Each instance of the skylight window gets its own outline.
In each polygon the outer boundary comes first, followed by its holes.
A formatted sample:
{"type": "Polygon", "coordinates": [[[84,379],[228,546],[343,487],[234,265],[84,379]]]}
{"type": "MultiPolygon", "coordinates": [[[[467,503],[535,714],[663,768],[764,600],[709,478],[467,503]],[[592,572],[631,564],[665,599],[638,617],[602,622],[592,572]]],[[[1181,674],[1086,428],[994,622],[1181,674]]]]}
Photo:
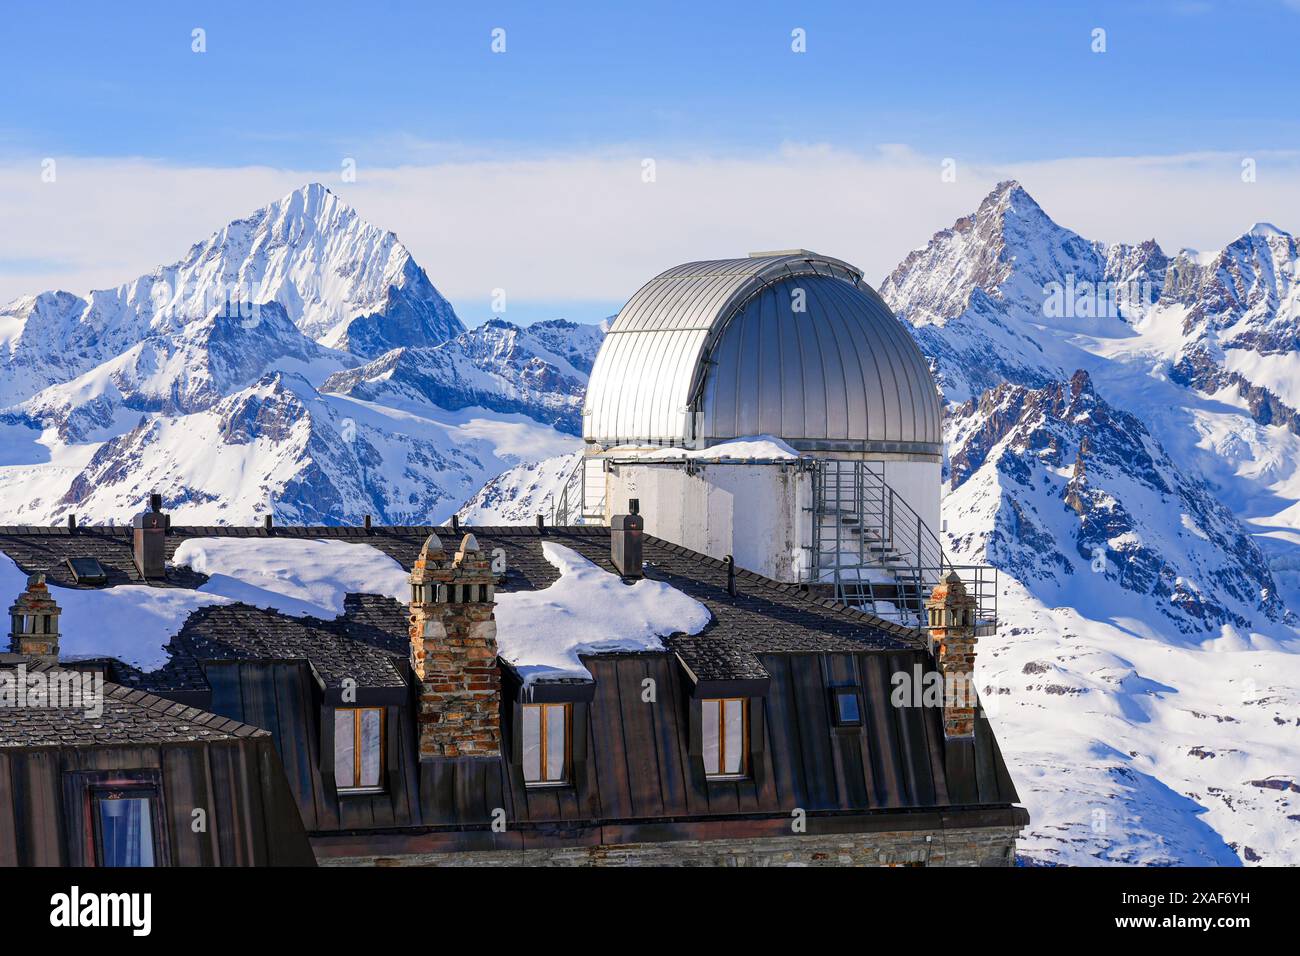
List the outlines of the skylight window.
{"type": "Polygon", "coordinates": [[[79,584],[97,585],[107,583],[107,572],[96,558],[85,556],[67,558],[67,563],[74,580],[79,584]]]}

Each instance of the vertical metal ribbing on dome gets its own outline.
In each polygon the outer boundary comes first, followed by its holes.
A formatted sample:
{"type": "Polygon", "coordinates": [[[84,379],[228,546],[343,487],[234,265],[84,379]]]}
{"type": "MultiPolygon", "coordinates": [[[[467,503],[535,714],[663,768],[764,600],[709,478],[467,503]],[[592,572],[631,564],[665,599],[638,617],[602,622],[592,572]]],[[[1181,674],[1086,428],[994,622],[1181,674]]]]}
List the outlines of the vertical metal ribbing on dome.
{"type": "Polygon", "coordinates": [[[841,329],[851,348],[854,364],[841,384],[848,395],[857,397],[864,404],[865,430],[856,430],[849,436],[834,435],[829,437],[883,441],[898,440],[900,433],[897,428],[900,399],[890,360],[877,322],[859,322],[859,312],[870,303],[856,288],[840,285],[823,289],[827,312],[835,318],[837,329],[841,329]],[[863,384],[859,389],[854,390],[854,376],[863,384]]]}
{"type": "Polygon", "coordinates": [[[926,362],[908,333],[852,266],[807,252],[738,260],[688,263],[665,272],[642,287],[620,312],[595,362],[584,413],[584,438],[598,444],[711,444],[753,434],[774,434],[808,450],[895,451],[937,456],[940,452],[939,402],[926,362]],[[806,311],[794,311],[794,290],[801,290],[806,311]]]}
{"type": "Polygon", "coordinates": [[[792,442],[856,442],[903,443],[934,440],[930,423],[937,409],[936,401],[927,401],[928,373],[921,359],[907,350],[907,334],[890,315],[852,285],[819,276],[799,276],[768,287],[733,317],[711,353],[703,397],[703,439],[717,441],[751,434],[774,434],[792,442]],[[795,295],[801,295],[808,311],[794,311],[795,295]],[[863,321],[864,309],[871,313],[871,321],[863,321]]]}

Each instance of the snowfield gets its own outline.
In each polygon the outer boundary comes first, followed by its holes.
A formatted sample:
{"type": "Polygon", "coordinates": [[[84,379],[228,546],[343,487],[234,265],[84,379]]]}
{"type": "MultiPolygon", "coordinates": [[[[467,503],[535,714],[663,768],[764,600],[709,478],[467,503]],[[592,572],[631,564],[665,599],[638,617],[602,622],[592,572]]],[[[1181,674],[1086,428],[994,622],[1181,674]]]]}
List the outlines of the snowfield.
{"type": "Polygon", "coordinates": [[[1016,582],[1008,582],[1000,594],[999,611],[1005,623],[996,637],[979,641],[976,669],[977,686],[1020,795],[1032,818],[1018,845],[1022,861],[1037,864],[1239,865],[1243,862],[1290,866],[1300,860],[1300,656],[1294,652],[1252,649],[1236,636],[1191,647],[1142,633],[1133,619],[1109,618],[1104,608],[1047,607],[1016,582]]]}
{"type": "Polygon", "coordinates": [[[1153,242],[1111,246],[1090,242],[1053,222],[1017,183],[998,186],[977,210],[906,258],[880,288],[935,364],[946,399],[948,548],[962,560],[991,563],[1000,569],[999,632],[980,641],[976,667],[981,696],[1032,822],[1019,843],[1021,861],[1033,864],[1300,865],[1300,651],[1295,612],[1300,606],[1300,422],[1288,405],[1299,377],[1296,240],[1277,229],[1253,230],[1218,252],[1165,256],[1153,242]],[[1045,286],[1146,282],[1151,300],[1122,302],[1118,315],[1061,317],[1045,314],[1045,286]]]}

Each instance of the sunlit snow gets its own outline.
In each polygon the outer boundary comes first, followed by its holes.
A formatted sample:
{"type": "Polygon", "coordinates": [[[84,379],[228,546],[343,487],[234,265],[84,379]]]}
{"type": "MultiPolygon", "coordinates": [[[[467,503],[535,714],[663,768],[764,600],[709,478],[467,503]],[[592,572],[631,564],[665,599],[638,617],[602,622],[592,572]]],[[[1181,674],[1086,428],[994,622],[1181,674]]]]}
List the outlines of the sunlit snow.
{"type": "Polygon", "coordinates": [[[560,578],[544,590],[498,593],[496,611],[499,656],[514,666],[528,685],[540,679],[563,677],[591,678],[579,654],[619,651],[663,650],[662,637],[677,633],[696,634],[710,622],[710,613],[702,604],[665,583],[644,579],[626,585],[620,577],[604,570],[572,550],[552,542],[542,542],[544,557],[560,571],[560,578]]]}

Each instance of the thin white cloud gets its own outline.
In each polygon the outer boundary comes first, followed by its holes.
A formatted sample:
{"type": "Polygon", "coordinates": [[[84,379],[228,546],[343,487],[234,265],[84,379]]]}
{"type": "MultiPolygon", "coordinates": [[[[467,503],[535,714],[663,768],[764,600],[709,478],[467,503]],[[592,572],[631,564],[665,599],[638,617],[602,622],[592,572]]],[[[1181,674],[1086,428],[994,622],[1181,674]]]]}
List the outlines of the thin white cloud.
{"type": "Polygon", "coordinates": [[[939,160],[895,144],[866,155],[819,145],[791,144],[764,156],[656,155],[655,182],[643,182],[643,153],[628,149],[592,154],[490,159],[476,158],[382,169],[360,166],[356,183],[341,183],[339,171],[181,167],[144,160],[59,159],[55,183],[41,182],[40,159],[0,164],[0,300],[55,287],[80,292],[113,286],[182,256],[191,243],[305,182],[319,180],[337,191],[373,223],[395,231],[451,300],[485,301],[497,287],[520,301],[622,300],[658,270],[683,260],[744,254],[755,249],[807,247],[857,263],[877,283],[907,252],[972,210],[997,180],[1017,177],[1054,219],[1091,239],[1128,242],[1154,237],[1170,252],[1183,246],[1218,248],[1263,219],[1290,231],[1300,230],[1300,153],[1256,153],[1256,182],[1242,182],[1242,154],[1078,158],[1003,165],[958,161],[956,182],[941,182],[939,160]]]}

